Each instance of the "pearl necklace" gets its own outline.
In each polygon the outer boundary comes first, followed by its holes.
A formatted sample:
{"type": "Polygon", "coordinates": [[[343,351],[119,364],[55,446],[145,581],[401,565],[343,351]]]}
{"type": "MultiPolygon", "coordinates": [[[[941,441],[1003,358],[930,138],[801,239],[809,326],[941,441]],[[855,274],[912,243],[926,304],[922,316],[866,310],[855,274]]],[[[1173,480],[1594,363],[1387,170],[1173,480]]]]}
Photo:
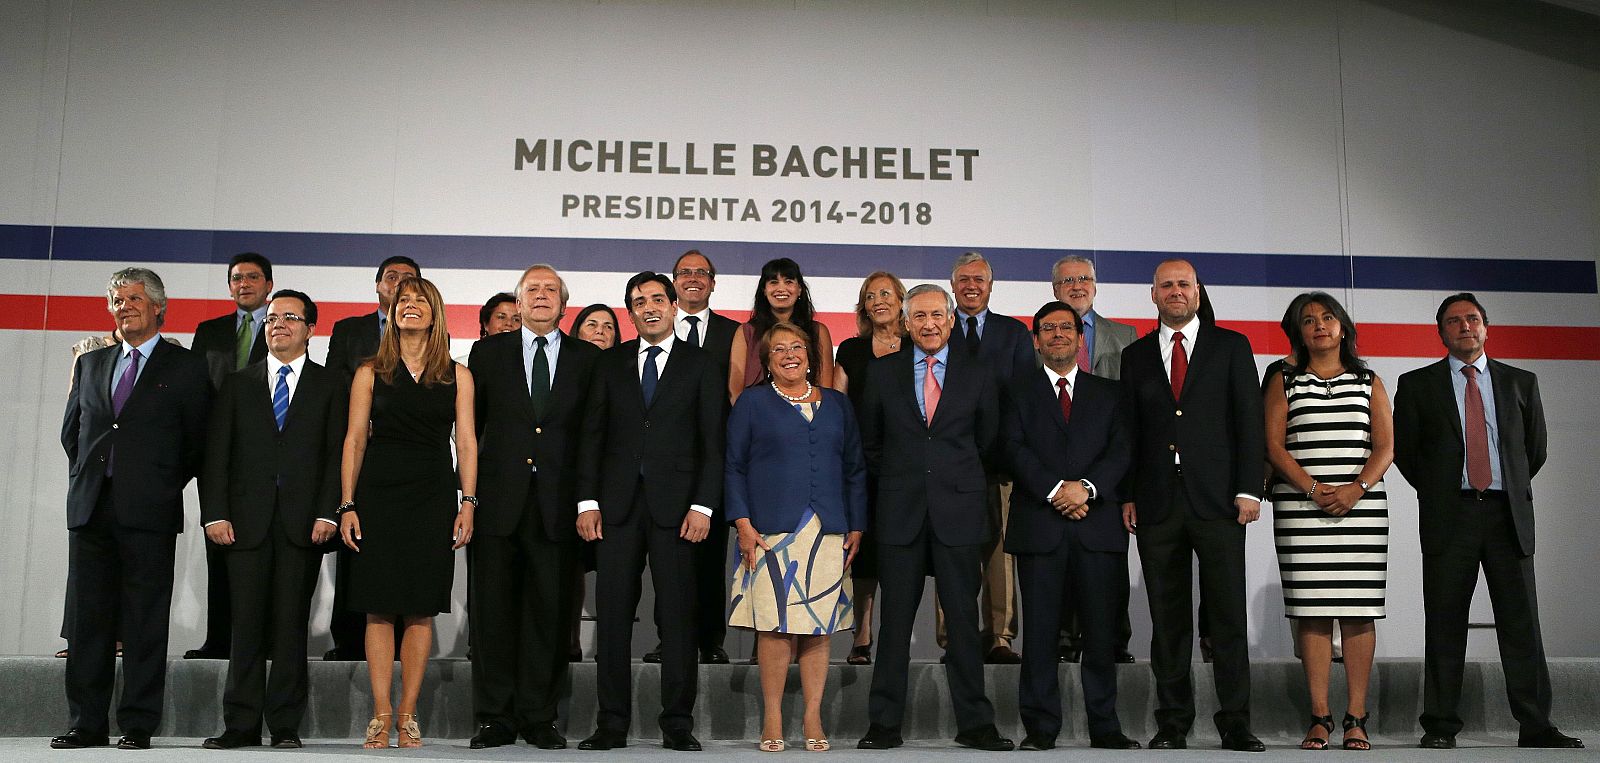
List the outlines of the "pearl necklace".
{"type": "Polygon", "coordinates": [[[792,403],[802,402],[811,396],[814,390],[812,385],[808,380],[806,383],[806,391],[802,394],[798,396],[790,396],[784,393],[778,386],[774,380],[770,385],[779,396],[792,403]]]}

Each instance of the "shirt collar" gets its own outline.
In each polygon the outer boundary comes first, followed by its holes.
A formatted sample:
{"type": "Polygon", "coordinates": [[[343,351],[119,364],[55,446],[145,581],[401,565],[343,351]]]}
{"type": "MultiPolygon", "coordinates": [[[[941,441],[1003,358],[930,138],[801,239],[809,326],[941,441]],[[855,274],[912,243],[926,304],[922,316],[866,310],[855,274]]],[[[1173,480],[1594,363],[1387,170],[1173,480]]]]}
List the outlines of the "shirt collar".
{"type": "Polygon", "coordinates": [[[1186,324],[1179,329],[1172,329],[1164,323],[1160,323],[1160,339],[1165,344],[1172,343],[1174,333],[1181,330],[1187,342],[1192,346],[1200,327],[1200,321],[1197,314],[1186,324]]]}
{"type": "MultiPolygon", "coordinates": [[[[939,365],[947,365],[947,360],[949,352],[949,347],[948,343],[937,352],[932,354],[938,361],[939,365]]],[[[913,345],[915,349],[914,356],[914,362],[920,364],[925,362],[925,358],[931,355],[920,347],[913,345]]]]}
{"type": "MultiPolygon", "coordinates": [[[[527,326],[523,324],[519,330],[521,334],[521,339],[523,347],[527,349],[533,349],[538,335],[527,326]]],[[[549,333],[544,335],[547,341],[547,351],[555,351],[559,346],[561,335],[560,330],[553,330],[549,333]]]]}
{"type": "Polygon", "coordinates": [[[1074,363],[1069,368],[1068,372],[1064,375],[1059,374],[1047,366],[1042,366],[1051,387],[1056,388],[1059,380],[1065,377],[1069,392],[1075,392],[1076,380],[1079,370],[1078,366],[1074,363]]]}
{"type": "MultiPolygon", "coordinates": [[[[1452,374],[1460,374],[1463,368],[1468,364],[1460,360],[1453,355],[1448,355],[1447,358],[1450,368],[1452,374]]],[[[1487,374],[1487,353],[1481,353],[1477,359],[1471,365],[1477,368],[1480,374],[1487,374]]]]}
{"type": "Polygon", "coordinates": [[[280,368],[287,365],[291,370],[291,375],[297,377],[301,375],[307,356],[303,351],[298,357],[286,364],[280,361],[269,352],[267,356],[267,376],[269,380],[275,382],[280,368]]]}
{"type": "Polygon", "coordinates": [[[262,326],[269,303],[265,303],[255,310],[248,311],[241,309],[236,309],[235,313],[236,321],[236,325],[241,321],[246,314],[250,315],[254,326],[262,326]]]}
{"type": "Polygon", "coordinates": [[[686,313],[680,312],[677,321],[681,323],[690,317],[694,317],[699,318],[698,325],[703,327],[708,324],[711,311],[709,307],[697,313],[686,313]]]}
{"type": "Polygon", "coordinates": [[[1083,324],[1087,327],[1093,327],[1096,321],[1096,313],[1091,306],[1091,309],[1080,316],[1083,324]]]}
{"type": "Polygon", "coordinates": [[[149,359],[156,344],[162,340],[159,332],[141,344],[136,346],[129,345],[125,340],[121,345],[120,356],[126,359],[133,349],[138,349],[143,359],[149,359]]]}
{"type": "Polygon", "coordinates": [[[661,343],[657,345],[652,345],[641,337],[639,341],[639,354],[644,355],[651,346],[655,346],[661,349],[662,354],[670,354],[673,345],[676,340],[675,335],[669,332],[661,343]]]}

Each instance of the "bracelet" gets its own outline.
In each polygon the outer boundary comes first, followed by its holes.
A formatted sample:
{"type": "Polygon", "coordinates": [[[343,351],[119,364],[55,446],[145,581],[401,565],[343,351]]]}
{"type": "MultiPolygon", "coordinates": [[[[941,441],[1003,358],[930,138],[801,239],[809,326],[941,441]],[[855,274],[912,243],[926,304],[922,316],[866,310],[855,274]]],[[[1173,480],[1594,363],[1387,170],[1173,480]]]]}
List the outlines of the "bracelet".
{"type": "Polygon", "coordinates": [[[460,500],[465,503],[471,503],[476,509],[480,504],[479,499],[473,495],[467,495],[463,494],[460,500]]]}
{"type": "Polygon", "coordinates": [[[1363,480],[1358,479],[1356,484],[1359,484],[1363,491],[1365,493],[1370,491],[1370,484],[1363,480]]]}
{"type": "Polygon", "coordinates": [[[1320,483],[1314,479],[1312,485],[1305,494],[1307,499],[1314,499],[1316,490],[1320,483]]]}
{"type": "Polygon", "coordinates": [[[353,501],[345,501],[338,506],[336,510],[336,515],[341,515],[354,509],[356,503],[353,501]]]}

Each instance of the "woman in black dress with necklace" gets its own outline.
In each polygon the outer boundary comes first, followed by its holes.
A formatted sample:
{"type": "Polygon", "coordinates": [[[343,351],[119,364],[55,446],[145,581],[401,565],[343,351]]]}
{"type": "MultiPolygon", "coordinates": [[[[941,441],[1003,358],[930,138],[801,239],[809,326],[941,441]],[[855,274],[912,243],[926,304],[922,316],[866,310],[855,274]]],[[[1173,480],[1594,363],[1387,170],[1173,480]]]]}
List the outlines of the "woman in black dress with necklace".
{"type": "Polygon", "coordinates": [[[431,646],[434,615],[449,611],[455,551],[471,541],[477,468],[473,382],[468,368],[451,360],[444,302],[435,286],[425,279],[411,278],[399,284],[377,355],[359,367],[352,382],[349,423],[342,462],[341,536],[356,553],[350,566],[349,607],[367,614],[365,645],[375,711],[363,746],[370,748],[387,748],[391,726],[398,729],[398,747],[422,746],[415,710],[431,646]],[[398,708],[392,708],[390,696],[397,626],[404,628],[401,648],[402,694],[398,708]],[[465,434],[456,441],[460,486],[464,494],[457,500],[457,464],[451,464],[451,427],[465,434]]]}

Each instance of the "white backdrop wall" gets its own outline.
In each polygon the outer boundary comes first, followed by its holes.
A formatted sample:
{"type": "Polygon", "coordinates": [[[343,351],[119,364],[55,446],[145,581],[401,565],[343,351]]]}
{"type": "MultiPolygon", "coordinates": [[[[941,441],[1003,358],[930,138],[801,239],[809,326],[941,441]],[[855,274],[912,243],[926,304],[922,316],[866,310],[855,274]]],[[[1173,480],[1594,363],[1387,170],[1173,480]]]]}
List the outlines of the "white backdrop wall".
{"type": "MultiPolygon", "coordinates": [[[[1490,353],[1540,373],[1551,427],[1551,460],[1536,482],[1545,639],[1551,655],[1600,657],[1592,608],[1562,606],[1567,590],[1587,590],[1600,530],[1586,515],[1599,415],[1585,392],[1600,360],[1600,304],[1594,276],[1600,240],[1600,74],[1540,49],[1538,27],[1513,46],[1484,30],[1407,13],[1405,2],[961,2],[935,3],[104,2],[11,0],[0,4],[0,362],[0,430],[10,434],[0,480],[0,653],[43,654],[57,649],[65,574],[64,459],[57,439],[72,342],[105,329],[104,278],[122,264],[149,264],[168,281],[173,333],[186,343],[195,321],[224,311],[226,258],[252,248],[275,260],[277,286],[304,289],[324,305],[323,336],[335,317],[371,310],[370,270],[387,253],[413,254],[450,299],[458,352],[471,342],[471,310],[528,264],[552,261],[566,274],[575,305],[618,302],[627,274],[669,267],[677,253],[697,245],[719,264],[717,308],[747,310],[761,262],[775,255],[798,259],[839,338],[862,274],[884,266],[915,282],[940,280],[961,249],[987,251],[996,265],[995,309],[1025,316],[1050,297],[1048,265],[1069,250],[1097,257],[1101,313],[1149,321],[1148,273],[1167,252],[1193,253],[1222,321],[1248,332],[1263,366],[1285,347],[1274,325],[1293,294],[1314,287],[1340,295],[1364,328],[1364,350],[1387,381],[1442,354],[1429,324],[1439,298],[1458,289],[1478,290],[1492,312],[1490,353]],[[706,167],[717,144],[729,144],[727,174],[515,169],[516,139],[664,143],[668,163],[682,168],[690,145],[706,167]],[[809,166],[816,147],[891,148],[896,175],[929,174],[936,149],[978,152],[948,180],[758,175],[757,145],[799,146],[809,166]],[[562,214],[565,196],[737,199],[718,219],[633,219],[562,214]],[[792,200],[821,202],[804,223],[774,219],[792,200]],[[895,223],[865,224],[887,201],[895,223]]],[[[1380,628],[1381,656],[1420,656],[1422,624],[1414,493],[1391,471],[1390,615],[1380,628]]],[[[1249,531],[1252,653],[1289,653],[1270,529],[1265,521],[1249,531]]],[[[172,649],[200,644],[205,581],[200,532],[180,539],[172,649]]],[[[440,652],[464,651],[460,616],[440,618],[440,652]]],[[[1135,580],[1135,652],[1144,653],[1149,621],[1135,580]]],[[[326,643],[326,579],[313,632],[326,643]]],[[[1476,634],[1472,652],[1493,655],[1493,638],[1476,634]]]]}

